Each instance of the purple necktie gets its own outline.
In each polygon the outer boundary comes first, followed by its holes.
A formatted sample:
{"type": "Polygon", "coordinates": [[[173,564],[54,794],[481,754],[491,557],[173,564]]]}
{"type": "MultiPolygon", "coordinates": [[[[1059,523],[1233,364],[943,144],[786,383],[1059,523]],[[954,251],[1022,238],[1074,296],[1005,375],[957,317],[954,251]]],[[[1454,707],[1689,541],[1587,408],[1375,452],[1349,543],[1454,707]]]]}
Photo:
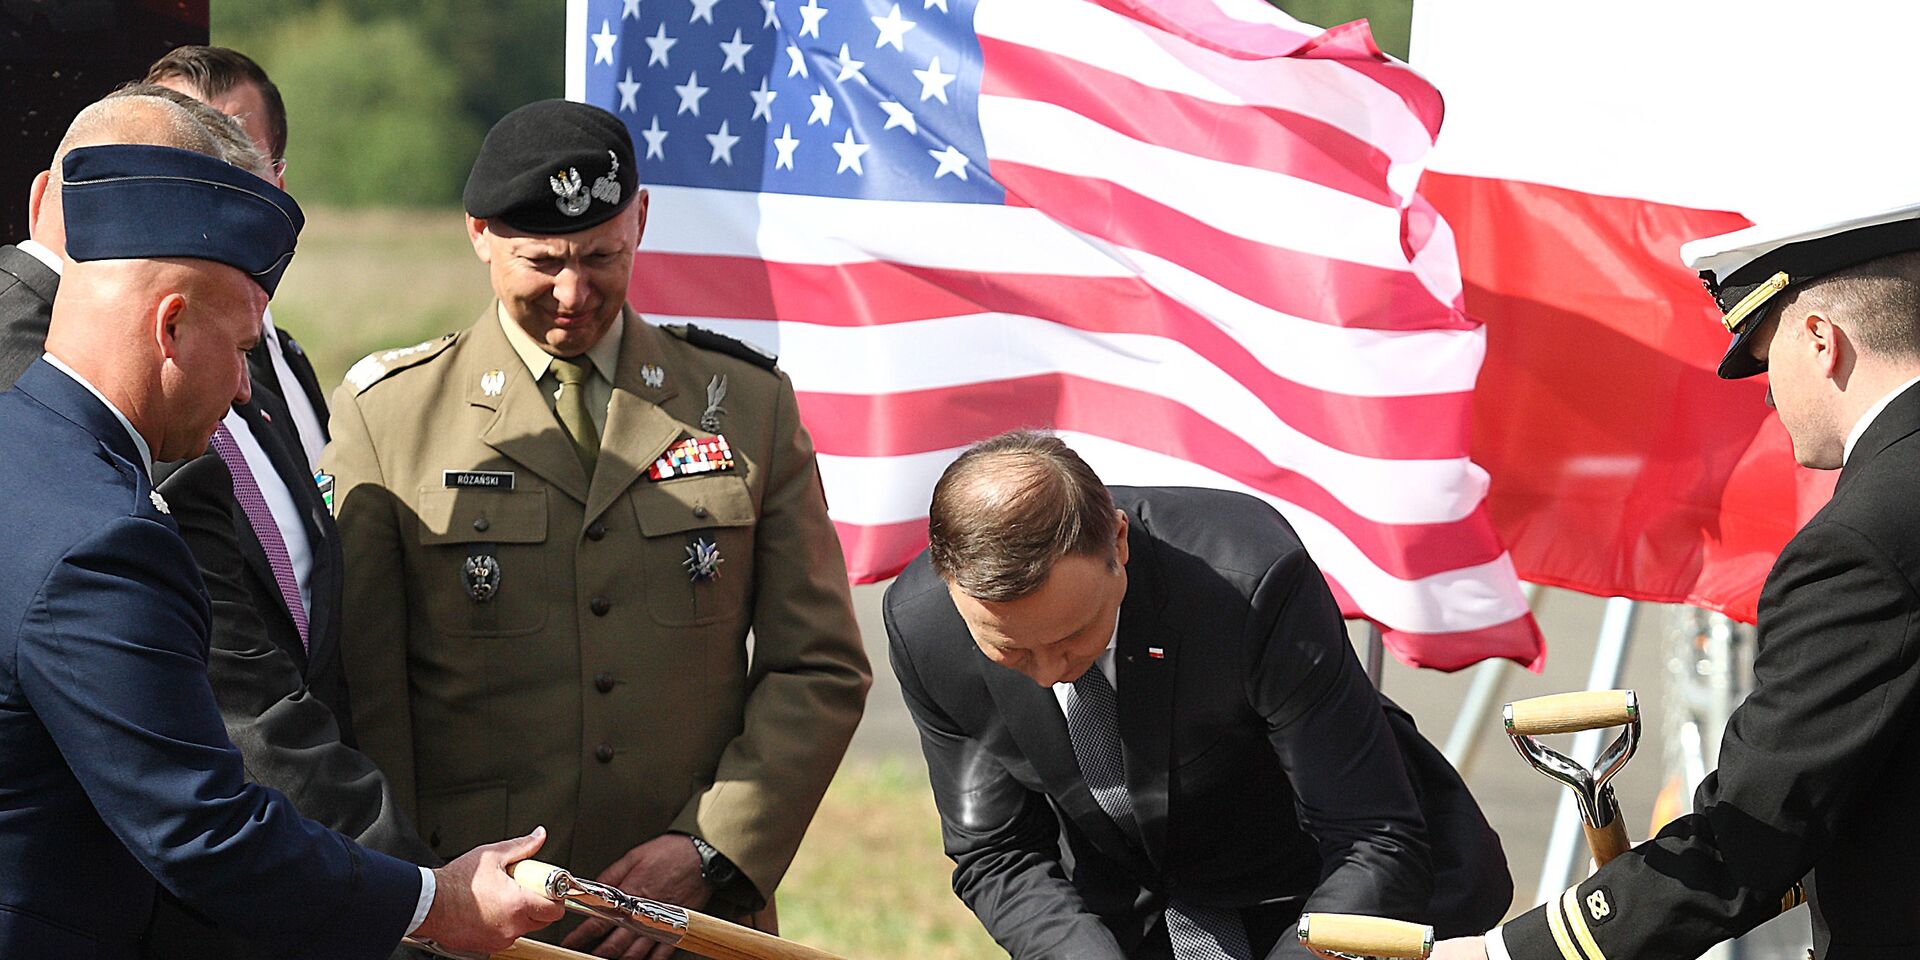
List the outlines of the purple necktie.
{"type": "Polygon", "coordinates": [[[246,460],[224,422],[215,429],[211,442],[216,453],[228,466],[232,479],[233,491],[266,555],[275,579],[302,642],[303,650],[310,650],[308,643],[309,625],[290,557],[279,528],[246,460]]]}

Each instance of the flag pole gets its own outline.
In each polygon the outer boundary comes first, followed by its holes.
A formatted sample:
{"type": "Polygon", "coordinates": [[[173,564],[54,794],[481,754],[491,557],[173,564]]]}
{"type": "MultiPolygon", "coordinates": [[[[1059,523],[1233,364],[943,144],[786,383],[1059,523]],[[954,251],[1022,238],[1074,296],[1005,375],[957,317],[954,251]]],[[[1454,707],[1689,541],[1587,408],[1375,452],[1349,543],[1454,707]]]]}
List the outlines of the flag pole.
{"type": "MultiPolygon", "coordinates": [[[[1509,674],[1509,662],[1501,657],[1483,661],[1475,666],[1471,684],[1454,722],[1443,749],[1443,755],[1464,779],[1474,761],[1484,733],[1492,728],[1492,719],[1499,709],[1500,698],[1509,674]]],[[[1521,585],[1522,593],[1529,610],[1537,615],[1540,590],[1539,584],[1523,581],[1521,585]]]]}

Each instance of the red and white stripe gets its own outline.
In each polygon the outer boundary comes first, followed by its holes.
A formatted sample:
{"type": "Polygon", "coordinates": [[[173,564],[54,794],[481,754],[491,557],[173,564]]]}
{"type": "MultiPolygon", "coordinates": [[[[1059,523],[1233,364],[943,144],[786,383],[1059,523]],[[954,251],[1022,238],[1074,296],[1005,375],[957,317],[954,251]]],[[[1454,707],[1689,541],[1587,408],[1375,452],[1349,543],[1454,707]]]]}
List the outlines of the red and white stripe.
{"type": "Polygon", "coordinates": [[[1786,540],[1827,499],[1834,477],[1795,467],[1785,432],[1763,403],[1764,378],[1722,382],[1713,373],[1728,341],[1714,305],[1678,258],[1680,244],[1770,219],[1836,218],[1920,199],[1920,125],[1905,122],[1899,97],[1913,85],[1908,41],[1920,28],[1920,5],[1833,0],[1812,7],[1773,0],[1627,0],[1601,8],[1520,0],[1418,0],[1412,59],[1447,95],[1448,119],[1420,188],[1455,228],[1468,313],[1490,331],[1490,347],[1476,393],[1472,454],[1493,475],[1488,509],[1525,578],[1598,594],[1694,604],[1752,621],[1762,580],[1786,540]]]}
{"type": "Polygon", "coordinates": [[[1488,478],[1467,456],[1470,395],[1486,341],[1463,311],[1451,233],[1413,189],[1437,131],[1440,97],[1411,71],[1378,55],[1362,26],[1322,33],[1250,0],[982,0],[974,17],[984,61],[980,115],[992,176],[1008,190],[1006,206],[859,201],[657,187],[630,298],[656,322],[693,321],[775,349],[796,387],[855,578],[891,577],[924,546],[927,496],[940,471],[968,444],[1014,426],[1055,428],[1110,482],[1238,489],[1271,501],[1301,534],[1349,614],[1377,621],[1402,660],[1451,670],[1494,655],[1535,663],[1541,646],[1510,561],[1484,510],[1488,478]]]}

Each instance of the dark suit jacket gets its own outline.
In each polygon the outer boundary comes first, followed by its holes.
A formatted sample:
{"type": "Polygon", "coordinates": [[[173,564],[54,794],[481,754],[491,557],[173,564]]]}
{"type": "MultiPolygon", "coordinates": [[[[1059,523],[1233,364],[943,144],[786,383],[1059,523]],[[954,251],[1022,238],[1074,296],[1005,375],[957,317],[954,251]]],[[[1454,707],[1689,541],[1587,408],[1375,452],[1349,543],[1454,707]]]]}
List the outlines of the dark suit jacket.
{"type": "MultiPolygon", "coordinates": [[[[328,409],[324,393],[311,364],[300,345],[287,331],[276,326],[274,331],[289,369],[298,383],[283,384],[273,366],[266,342],[259,343],[248,354],[249,373],[253,384],[268,388],[269,395],[262,397],[260,405],[276,424],[285,424],[290,432],[295,424],[284,402],[290,390],[299,390],[307,399],[315,413],[322,439],[330,440],[328,409]]],[[[293,449],[300,451],[302,447],[296,442],[293,449]]]]}
{"type": "Polygon", "coordinates": [[[10,387],[23,371],[42,355],[50,318],[51,306],[59,276],[38,259],[15,245],[0,246],[0,391],[10,387]]]}
{"type": "Polygon", "coordinates": [[[1256,950],[1297,956],[1288,926],[1303,908],[1434,921],[1451,932],[1497,921],[1511,900],[1511,885],[1497,841],[1451,769],[1398,712],[1392,721],[1351,652],[1337,607],[1319,571],[1284,520],[1261,500],[1220,490],[1113,488],[1115,501],[1130,517],[1128,578],[1116,646],[1118,713],[1129,785],[1146,843],[1143,850],[1105,815],[1084,785],[1055,694],[981,656],[924,554],[886,593],[885,616],[893,665],[921,733],[958,894],[1016,958],[1156,955],[1165,949],[1157,926],[1168,898],[1241,910],[1256,950]],[[1431,803],[1447,835],[1430,832],[1422,801],[1431,803]]]}
{"type": "Polygon", "coordinates": [[[158,883],[231,929],[286,955],[382,958],[402,934],[418,900],[420,877],[414,866],[358,846],[299,815],[283,796],[245,781],[242,757],[229,741],[205,675],[211,610],[193,558],[150,487],[131,440],[106,406],[43,360],[30,368],[0,400],[0,598],[0,859],[0,956],[63,960],[132,958],[158,883]]]}
{"type": "MultiPolygon", "coordinates": [[[[303,511],[315,561],[310,578],[309,640],[312,654],[304,647],[250,520],[233,495],[230,469],[213,451],[173,466],[159,486],[207,583],[214,616],[208,670],[228,733],[245,757],[249,779],[284,792],[305,815],[371,848],[424,866],[441,864],[399,807],[387,778],[351,742],[346,684],[339,657],[340,560],[336,530],[292,439],[278,425],[291,423],[282,417],[269,424],[260,417],[260,400],[278,400],[256,384],[255,400],[239,409],[303,511]]],[[[157,958],[192,955],[200,960],[267,956],[255,947],[219,929],[172,898],[162,896],[147,936],[148,955],[157,958]]]]}
{"type": "Polygon", "coordinates": [[[1502,931],[1515,960],[1561,958],[1549,925],[1550,908],[1577,938],[1588,936],[1608,957],[1693,958],[1714,943],[1743,934],[1778,913],[1780,897],[1806,876],[1817,956],[1824,960],[1920,956],[1920,883],[1912,875],[1920,856],[1920,821],[1912,813],[1920,788],[1920,526],[1915,480],[1920,477],[1920,387],[1896,397],[1864,433],[1840,475],[1833,498],[1787,545],[1770,572],[1759,602],[1755,688],[1728,721],[1717,769],[1697,791],[1694,810],[1572,889],[1558,901],[1517,918],[1502,931]]]}

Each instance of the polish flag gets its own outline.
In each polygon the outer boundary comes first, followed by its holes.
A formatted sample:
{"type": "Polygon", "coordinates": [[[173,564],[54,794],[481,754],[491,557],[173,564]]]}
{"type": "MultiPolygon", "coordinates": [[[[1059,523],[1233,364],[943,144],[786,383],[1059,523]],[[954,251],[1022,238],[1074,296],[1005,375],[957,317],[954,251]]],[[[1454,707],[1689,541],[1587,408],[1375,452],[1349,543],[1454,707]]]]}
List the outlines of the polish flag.
{"type": "Polygon", "coordinates": [[[1600,6],[1517,0],[1417,0],[1410,60],[1446,97],[1447,118],[1420,190],[1454,229],[1469,314],[1487,326],[1487,352],[1476,389],[1470,457],[1491,473],[1489,511],[1523,578],[1595,594],[1700,605],[1751,622],[1764,574],[1787,539],[1829,498],[1835,475],[1796,467],[1785,430],[1764,403],[1765,377],[1723,382],[1713,372],[1729,340],[1696,276],[1678,260],[1682,242],[1780,218],[1833,217],[1920,200],[1920,123],[1914,122],[1912,38],[1920,34],[1920,4],[1838,0],[1809,5],[1778,0],[1620,0],[1600,6]]]}

